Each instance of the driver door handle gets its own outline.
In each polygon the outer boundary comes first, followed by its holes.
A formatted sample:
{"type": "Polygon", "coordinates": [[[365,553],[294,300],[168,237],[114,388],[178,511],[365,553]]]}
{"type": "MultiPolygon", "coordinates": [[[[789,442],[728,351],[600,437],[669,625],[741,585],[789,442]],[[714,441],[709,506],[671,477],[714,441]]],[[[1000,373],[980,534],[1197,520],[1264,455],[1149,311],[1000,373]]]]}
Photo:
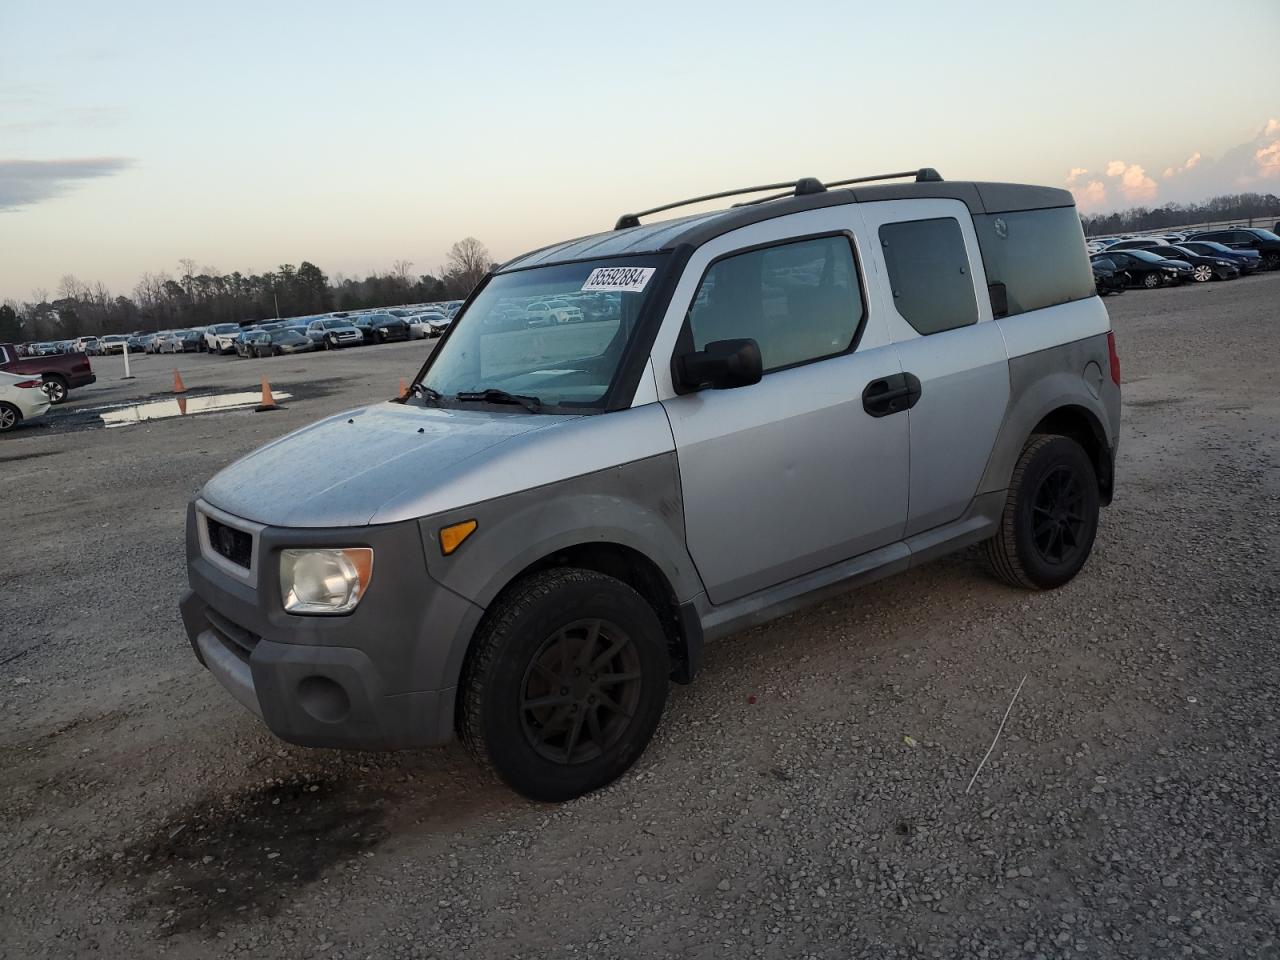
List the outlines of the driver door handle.
{"type": "Polygon", "coordinates": [[[881,417],[907,410],[916,404],[922,394],[921,382],[911,373],[903,372],[874,380],[867,384],[862,394],[863,406],[866,413],[873,417],[881,417]]]}

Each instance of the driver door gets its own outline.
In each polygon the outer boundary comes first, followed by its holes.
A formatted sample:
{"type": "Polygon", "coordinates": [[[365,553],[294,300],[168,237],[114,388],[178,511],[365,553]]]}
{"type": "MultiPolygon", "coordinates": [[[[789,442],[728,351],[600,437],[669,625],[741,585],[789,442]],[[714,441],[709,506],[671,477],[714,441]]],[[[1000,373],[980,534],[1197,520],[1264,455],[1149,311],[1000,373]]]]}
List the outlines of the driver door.
{"type": "Polygon", "coordinates": [[[853,228],[859,215],[852,204],[757,223],[708,242],[694,253],[678,286],[653,355],[659,393],[673,431],[681,480],[688,547],[712,603],[722,604],[902,539],[907,513],[909,444],[906,407],[889,412],[864,399],[864,391],[886,390],[902,372],[896,350],[869,309],[853,228]],[[670,377],[673,355],[733,337],[757,340],[765,371],[760,383],[728,389],[685,392],[670,377]]]}

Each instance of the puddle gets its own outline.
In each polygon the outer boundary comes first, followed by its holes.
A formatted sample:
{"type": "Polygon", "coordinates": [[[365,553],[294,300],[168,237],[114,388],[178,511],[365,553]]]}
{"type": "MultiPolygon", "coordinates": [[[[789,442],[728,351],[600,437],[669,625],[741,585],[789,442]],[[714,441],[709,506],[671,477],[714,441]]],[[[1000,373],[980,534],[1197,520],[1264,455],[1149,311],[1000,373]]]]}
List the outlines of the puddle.
{"type": "MultiPolygon", "coordinates": [[[[109,428],[129,425],[148,421],[255,407],[261,400],[261,391],[254,390],[241,392],[195,396],[180,396],[110,409],[98,413],[103,425],[109,428]]],[[[289,392],[273,392],[273,398],[278,401],[292,398],[289,392]]]]}
{"type": "Polygon", "coordinates": [[[162,915],[158,932],[162,935],[222,926],[227,921],[272,915],[289,903],[294,895],[331,868],[377,845],[385,835],[384,797],[364,792],[356,784],[299,778],[275,782],[193,808],[160,824],[151,836],[99,861],[105,873],[123,879],[139,891],[139,906],[162,915]]]}

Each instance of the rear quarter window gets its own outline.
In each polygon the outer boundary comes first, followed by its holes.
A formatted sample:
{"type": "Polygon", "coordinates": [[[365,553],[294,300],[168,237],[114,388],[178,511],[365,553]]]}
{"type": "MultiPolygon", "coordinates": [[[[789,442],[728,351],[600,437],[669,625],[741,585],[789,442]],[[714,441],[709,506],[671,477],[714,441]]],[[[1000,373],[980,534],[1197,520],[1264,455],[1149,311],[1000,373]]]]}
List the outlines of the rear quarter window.
{"type": "Polygon", "coordinates": [[[1096,292],[1079,218],[1073,206],[1037,210],[980,215],[973,217],[989,284],[1000,283],[1005,286],[1008,308],[1004,315],[1008,316],[1095,296],[1096,292]]]}
{"type": "Polygon", "coordinates": [[[921,336],[937,333],[977,323],[977,306],[965,243],[958,221],[953,218],[932,219],[886,223],[879,228],[879,237],[888,275],[895,309],[921,336]]]}

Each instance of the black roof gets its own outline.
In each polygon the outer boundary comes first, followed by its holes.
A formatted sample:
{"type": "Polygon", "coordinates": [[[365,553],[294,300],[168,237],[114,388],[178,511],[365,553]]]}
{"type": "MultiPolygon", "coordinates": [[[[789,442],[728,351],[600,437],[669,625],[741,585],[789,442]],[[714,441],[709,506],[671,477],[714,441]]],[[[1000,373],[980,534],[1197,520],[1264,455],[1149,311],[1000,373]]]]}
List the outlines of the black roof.
{"type": "Polygon", "coordinates": [[[956,199],[965,203],[971,214],[987,214],[1072,206],[1075,201],[1068,190],[1050,187],[990,182],[940,181],[869,184],[792,196],[604,232],[558,243],[514,258],[499,269],[505,271],[585,259],[648,254],[671,250],[684,244],[698,246],[718,236],[747,225],[795,213],[849,203],[907,199],[956,199]]]}

